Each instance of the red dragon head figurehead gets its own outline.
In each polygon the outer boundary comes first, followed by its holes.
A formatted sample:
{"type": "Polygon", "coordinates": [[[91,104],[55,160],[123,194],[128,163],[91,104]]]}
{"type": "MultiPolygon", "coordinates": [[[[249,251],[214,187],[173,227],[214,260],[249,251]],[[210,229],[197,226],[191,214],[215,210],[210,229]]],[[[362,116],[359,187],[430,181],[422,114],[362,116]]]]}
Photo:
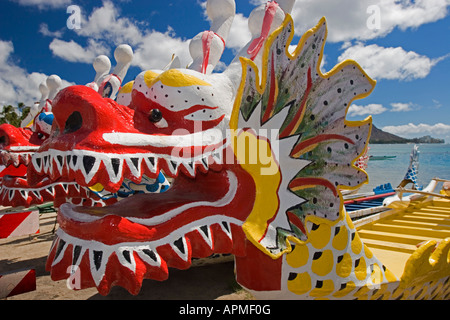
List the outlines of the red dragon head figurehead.
{"type": "Polygon", "coordinates": [[[93,205],[97,203],[99,199],[97,195],[84,188],[77,185],[72,181],[52,180],[48,178],[44,178],[34,183],[32,187],[29,185],[26,176],[28,166],[31,162],[32,157],[39,147],[50,135],[54,117],[51,111],[51,100],[48,99],[48,84],[51,88],[55,95],[60,88],[61,84],[61,80],[57,75],[52,75],[45,80],[39,87],[42,94],[41,102],[35,104],[23,122],[24,128],[17,128],[8,124],[0,125],[1,157],[2,164],[6,167],[1,173],[2,178],[0,192],[0,204],[5,207],[28,207],[53,202],[57,206],[61,203],[66,202],[66,198],[75,199],[85,199],[85,203],[93,205]],[[86,201],[89,197],[89,203],[86,201]]]}
{"type": "Polygon", "coordinates": [[[26,167],[30,161],[32,155],[39,147],[39,146],[30,142],[33,131],[22,128],[17,128],[9,124],[2,124],[0,127],[0,152],[2,165],[5,167],[1,173],[2,178],[6,175],[23,176],[26,172],[26,167]]]}
{"type": "Polygon", "coordinates": [[[60,231],[48,263],[54,279],[67,278],[67,267],[73,265],[80,266],[82,287],[97,286],[102,293],[107,293],[116,280],[132,292],[138,292],[143,278],[166,279],[169,267],[188,268],[192,258],[204,258],[216,252],[238,254],[243,247],[242,232],[239,227],[245,221],[254,201],[244,192],[256,189],[250,175],[238,166],[230,165],[224,161],[231,141],[227,134],[233,101],[232,94],[219,89],[223,86],[231,87],[226,77],[219,75],[207,75],[191,70],[171,69],[160,74],[148,70],[138,76],[133,85],[131,108],[120,105],[85,86],[73,86],[62,90],[54,100],[53,111],[55,118],[52,134],[33,158],[29,174],[30,180],[40,180],[44,174],[52,179],[74,180],[81,185],[96,188],[100,186],[113,193],[118,191],[125,178],[138,184],[144,179],[155,179],[161,171],[173,179],[171,188],[163,194],[140,194],[103,208],[78,207],[67,204],[62,206],[59,215],[60,231]],[[115,279],[119,272],[121,280],[115,279]]]}

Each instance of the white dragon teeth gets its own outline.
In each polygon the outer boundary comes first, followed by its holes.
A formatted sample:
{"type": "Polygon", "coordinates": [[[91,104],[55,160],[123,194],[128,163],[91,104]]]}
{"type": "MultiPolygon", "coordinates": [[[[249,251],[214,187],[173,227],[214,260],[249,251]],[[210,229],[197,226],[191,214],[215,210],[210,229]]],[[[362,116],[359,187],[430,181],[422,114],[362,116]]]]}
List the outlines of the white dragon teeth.
{"type": "Polygon", "coordinates": [[[26,202],[31,194],[35,198],[41,200],[43,199],[44,192],[54,197],[56,194],[56,188],[60,188],[59,189],[61,193],[62,190],[67,197],[69,194],[69,187],[73,187],[78,193],[81,191],[81,187],[75,183],[56,183],[40,188],[30,188],[26,189],[20,188],[10,188],[4,185],[0,187],[0,200],[4,203],[7,198],[10,202],[14,199],[21,197],[26,202]]]}
{"type": "Polygon", "coordinates": [[[189,255],[186,239],[184,236],[180,238],[172,243],[171,244],[172,249],[183,261],[187,262],[189,257],[188,255],[189,255]]]}
{"type": "Polygon", "coordinates": [[[203,239],[208,245],[210,249],[213,249],[213,245],[212,234],[209,226],[206,225],[201,227],[196,228],[196,229],[201,235],[203,239]]]}
{"type": "MultiPolygon", "coordinates": [[[[187,243],[187,239],[189,232],[180,237],[176,232],[164,239],[145,243],[125,243],[114,245],[106,245],[99,242],[82,240],[71,236],[66,233],[60,228],[49,252],[56,251],[51,266],[53,267],[59,264],[62,260],[68,248],[72,247],[72,268],[79,267],[84,255],[88,253],[90,267],[90,271],[96,285],[99,286],[105,275],[108,262],[112,254],[115,254],[120,264],[134,273],[136,273],[136,255],[144,262],[150,266],[158,268],[162,266],[162,258],[158,251],[158,249],[168,244],[176,255],[185,262],[189,263],[191,253],[187,243]]],[[[192,229],[199,233],[206,244],[213,250],[213,238],[212,225],[220,225],[225,235],[232,240],[231,227],[231,222],[225,221],[209,225],[205,225],[192,229]]]]}
{"type": "Polygon", "coordinates": [[[172,177],[176,177],[182,168],[184,173],[194,179],[197,171],[200,167],[202,171],[209,170],[209,166],[214,163],[218,164],[222,164],[222,155],[223,149],[217,150],[194,159],[176,158],[165,155],[134,154],[130,155],[107,154],[85,151],[64,151],[51,150],[44,152],[35,154],[30,161],[36,172],[49,175],[56,178],[65,174],[69,171],[82,173],[86,184],[90,183],[101,168],[105,168],[112,183],[119,183],[123,177],[126,168],[136,179],[141,179],[146,169],[155,175],[164,163],[168,169],[167,174],[172,177]]]}
{"type": "Polygon", "coordinates": [[[18,167],[21,163],[27,166],[28,166],[32,159],[34,152],[21,152],[23,153],[12,152],[8,150],[1,150],[0,152],[0,156],[3,162],[7,165],[13,164],[14,166],[18,167]]]}

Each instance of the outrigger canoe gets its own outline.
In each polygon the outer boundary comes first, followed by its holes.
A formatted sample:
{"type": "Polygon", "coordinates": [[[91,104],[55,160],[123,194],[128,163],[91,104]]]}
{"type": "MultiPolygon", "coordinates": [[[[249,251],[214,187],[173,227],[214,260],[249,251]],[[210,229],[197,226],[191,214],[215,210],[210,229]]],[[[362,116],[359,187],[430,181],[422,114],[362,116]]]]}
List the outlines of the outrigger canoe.
{"type": "Polygon", "coordinates": [[[370,156],[369,159],[370,160],[372,161],[377,160],[391,160],[396,158],[396,156],[370,156]]]}

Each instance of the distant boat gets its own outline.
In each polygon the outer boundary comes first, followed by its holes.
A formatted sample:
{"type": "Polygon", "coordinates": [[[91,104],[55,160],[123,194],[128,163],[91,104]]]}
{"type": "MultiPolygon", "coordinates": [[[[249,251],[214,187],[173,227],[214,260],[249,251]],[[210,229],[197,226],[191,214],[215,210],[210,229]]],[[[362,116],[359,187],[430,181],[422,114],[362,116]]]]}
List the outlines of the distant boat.
{"type": "Polygon", "coordinates": [[[375,156],[371,155],[369,158],[369,160],[389,160],[394,159],[398,156],[375,156]]]}

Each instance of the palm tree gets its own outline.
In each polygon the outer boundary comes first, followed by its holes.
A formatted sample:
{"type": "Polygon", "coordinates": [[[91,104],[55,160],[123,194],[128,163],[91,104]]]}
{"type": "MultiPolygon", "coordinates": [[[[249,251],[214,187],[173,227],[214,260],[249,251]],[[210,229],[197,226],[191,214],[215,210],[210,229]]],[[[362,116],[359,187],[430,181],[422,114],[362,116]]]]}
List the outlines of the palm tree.
{"type": "Polygon", "coordinates": [[[0,124],[2,124],[7,123],[17,127],[20,127],[22,121],[28,114],[30,110],[30,107],[26,107],[24,103],[20,102],[21,103],[18,103],[17,107],[15,107],[11,105],[7,105],[3,106],[3,109],[1,113],[0,111],[0,124]],[[21,115],[16,114],[17,109],[21,115]]]}

